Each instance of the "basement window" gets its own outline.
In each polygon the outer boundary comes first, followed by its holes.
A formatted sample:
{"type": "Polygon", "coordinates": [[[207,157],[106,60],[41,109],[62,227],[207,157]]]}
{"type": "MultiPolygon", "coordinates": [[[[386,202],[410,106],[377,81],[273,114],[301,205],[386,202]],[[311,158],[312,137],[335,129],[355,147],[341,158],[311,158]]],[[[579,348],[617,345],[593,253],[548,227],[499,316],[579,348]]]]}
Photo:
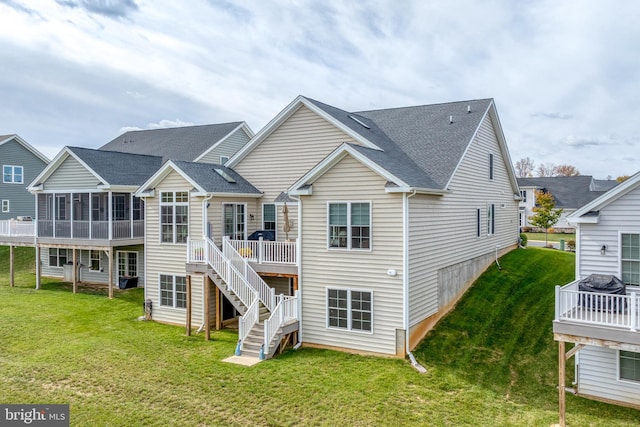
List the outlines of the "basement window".
{"type": "Polygon", "coordinates": [[[619,376],[620,380],[625,380],[637,382],[640,382],[640,353],[633,352],[629,351],[619,350],[619,376]]]}

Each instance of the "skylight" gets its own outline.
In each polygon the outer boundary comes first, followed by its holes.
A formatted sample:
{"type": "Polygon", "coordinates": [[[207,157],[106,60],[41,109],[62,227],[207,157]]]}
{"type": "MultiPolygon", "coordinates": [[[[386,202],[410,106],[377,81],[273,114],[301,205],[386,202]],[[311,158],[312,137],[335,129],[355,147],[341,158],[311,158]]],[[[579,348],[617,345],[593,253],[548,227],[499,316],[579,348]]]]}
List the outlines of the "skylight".
{"type": "Polygon", "coordinates": [[[229,183],[236,183],[235,179],[231,177],[228,173],[223,170],[219,168],[214,168],[214,171],[217,173],[229,183]]]}
{"type": "Polygon", "coordinates": [[[348,115],[348,117],[356,122],[362,126],[368,129],[370,129],[370,126],[369,126],[357,118],[352,115],[348,115]]]}

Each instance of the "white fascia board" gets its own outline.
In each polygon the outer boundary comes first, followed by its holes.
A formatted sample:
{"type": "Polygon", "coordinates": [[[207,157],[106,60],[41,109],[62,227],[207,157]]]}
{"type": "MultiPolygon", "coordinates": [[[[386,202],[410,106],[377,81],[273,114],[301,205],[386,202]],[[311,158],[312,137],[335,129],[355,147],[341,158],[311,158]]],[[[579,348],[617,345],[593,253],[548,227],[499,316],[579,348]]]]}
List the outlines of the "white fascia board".
{"type": "Polygon", "coordinates": [[[387,180],[395,183],[399,186],[409,188],[409,185],[405,183],[357,151],[348,144],[344,143],[330,154],[290,187],[286,192],[297,195],[300,188],[305,185],[310,185],[332,168],[336,164],[348,155],[350,155],[374,172],[387,180]]]}
{"type": "Polygon", "coordinates": [[[566,219],[568,223],[572,225],[583,224],[595,224],[599,223],[599,214],[597,215],[592,215],[580,217],[575,217],[567,216],[566,219]]]}
{"type": "MultiPolygon", "coordinates": [[[[313,190],[312,185],[309,185],[304,188],[301,188],[289,191],[290,196],[291,195],[300,196],[308,196],[313,194],[313,190]]],[[[284,204],[284,202],[280,202],[279,204],[284,204]]]]}
{"type": "Polygon", "coordinates": [[[236,193],[215,192],[211,193],[191,193],[199,196],[208,196],[224,198],[224,197],[231,198],[262,198],[265,194],[260,194],[236,193]]]}
{"type": "Polygon", "coordinates": [[[598,211],[625,194],[640,185],[640,172],[638,172],[631,177],[587,204],[574,212],[571,215],[567,216],[567,220],[578,218],[591,211],[598,211]]]}
{"type": "Polygon", "coordinates": [[[443,195],[451,193],[449,190],[433,189],[414,187],[400,186],[398,187],[386,187],[384,192],[391,193],[412,193],[430,195],[443,195]]]}
{"type": "Polygon", "coordinates": [[[357,141],[367,147],[381,151],[383,151],[373,143],[342,124],[310,102],[303,96],[299,95],[288,105],[262,129],[254,136],[252,140],[241,149],[224,165],[233,168],[238,163],[265,139],[279,127],[303,105],[323,118],[357,141]]]}
{"type": "MultiPolygon", "coordinates": [[[[194,181],[185,173],[184,173],[173,161],[169,160],[164,163],[160,169],[155,173],[145,182],[138,188],[144,189],[155,188],[172,170],[176,172],[184,179],[191,184],[194,189],[198,192],[205,194],[208,194],[201,186],[194,181]]],[[[145,190],[141,191],[144,192],[145,190]]]]}
{"type": "Polygon", "coordinates": [[[98,185],[97,187],[98,189],[102,189],[114,192],[130,192],[132,193],[136,191],[139,187],[135,185],[112,185],[114,186],[107,184],[103,185],[98,185]]]}
{"type": "Polygon", "coordinates": [[[206,150],[193,161],[197,162],[207,155],[239,130],[241,130],[251,139],[254,135],[252,131],[244,121],[222,138],[206,150]]]}

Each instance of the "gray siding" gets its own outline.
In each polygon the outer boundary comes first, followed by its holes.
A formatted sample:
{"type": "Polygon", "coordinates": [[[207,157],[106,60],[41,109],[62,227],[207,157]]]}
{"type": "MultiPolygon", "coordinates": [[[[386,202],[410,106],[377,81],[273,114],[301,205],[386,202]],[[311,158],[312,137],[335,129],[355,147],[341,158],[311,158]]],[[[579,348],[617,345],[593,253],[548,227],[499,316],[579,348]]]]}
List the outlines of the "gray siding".
{"type": "Polygon", "coordinates": [[[463,291],[472,279],[485,269],[496,248],[506,248],[515,244],[518,237],[518,202],[514,200],[514,191],[509,180],[508,162],[502,156],[490,117],[486,116],[478,133],[465,154],[449,187],[450,192],[442,196],[427,196],[417,195],[409,198],[409,275],[410,327],[439,311],[463,291]],[[490,203],[495,205],[495,234],[487,235],[487,207],[490,203]],[[476,209],[481,210],[481,237],[476,237],[476,209]],[[489,179],[489,153],[494,155],[494,180],[489,179]]]}
{"type": "Polygon", "coordinates": [[[615,401],[631,404],[638,405],[640,401],[640,383],[635,383],[631,381],[620,381],[618,373],[618,350],[601,347],[587,346],[578,352],[577,367],[578,392],[582,394],[615,401]]]}
{"type": "Polygon", "coordinates": [[[384,189],[386,181],[351,157],[346,157],[313,184],[313,196],[302,197],[303,220],[301,260],[303,268],[300,283],[302,294],[302,342],[394,355],[396,351],[396,330],[403,328],[402,202],[402,195],[385,193],[384,189]],[[372,233],[371,250],[344,250],[328,249],[327,203],[332,201],[371,202],[372,233]],[[348,288],[355,290],[371,291],[373,295],[373,332],[369,333],[329,328],[327,324],[327,288],[348,288]],[[395,277],[387,274],[390,268],[398,272],[395,277]]]}
{"type": "Polygon", "coordinates": [[[637,214],[640,210],[640,187],[632,190],[600,210],[599,224],[580,224],[576,238],[577,242],[576,270],[578,278],[583,278],[593,273],[621,275],[620,266],[620,233],[640,233],[640,218],[637,214]],[[606,254],[602,256],[600,249],[603,244],[607,246],[606,254]]]}
{"type": "MultiPolygon", "coordinates": [[[[28,216],[35,217],[35,196],[28,192],[26,188],[41,172],[47,164],[14,139],[0,145],[0,168],[4,165],[23,166],[23,184],[3,183],[3,177],[0,176],[0,200],[9,200],[9,212],[2,212],[0,208],[0,220],[4,220],[21,216],[28,216]]],[[[4,170],[0,169],[0,175],[3,171],[4,170]]]]}
{"type": "Polygon", "coordinates": [[[221,156],[231,157],[247,143],[250,139],[248,135],[241,129],[239,129],[221,143],[215,146],[197,161],[203,163],[212,163],[219,164],[221,156]]]}
{"type": "Polygon", "coordinates": [[[44,191],[60,190],[91,189],[95,189],[100,183],[96,177],[91,173],[79,162],[70,155],[60,165],[44,182],[44,191]]]}

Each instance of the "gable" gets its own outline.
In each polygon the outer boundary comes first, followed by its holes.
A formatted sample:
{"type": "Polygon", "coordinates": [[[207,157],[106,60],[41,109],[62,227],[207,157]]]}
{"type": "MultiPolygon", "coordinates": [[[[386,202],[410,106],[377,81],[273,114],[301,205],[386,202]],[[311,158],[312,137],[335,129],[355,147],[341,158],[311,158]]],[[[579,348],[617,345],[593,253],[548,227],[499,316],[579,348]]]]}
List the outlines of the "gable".
{"type": "Polygon", "coordinates": [[[71,156],[67,156],[65,160],[54,170],[44,182],[43,190],[86,189],[94,189],[99,185],[104,184],[94,175],[89,171],[77,160],[71,156]]]}
{"type": "Polygon", "coordinates": [[[203,163],[209,163],[220,164],[220,157],[223,156],[230,158],[250,141],[250,136],[241,127],[219,143],[213,146],[199,157],[194,160],[203,163]]]}
{"type": "Polygon", "coordinates": [[[335,126],[302,104],[297,110],[234,166],[234,169],[264,192],[267,199],[273,199],[329,154],[343,142],[358,143],[335,126]],[[274,169],[279,173],[274,175],[274,169]]]}

